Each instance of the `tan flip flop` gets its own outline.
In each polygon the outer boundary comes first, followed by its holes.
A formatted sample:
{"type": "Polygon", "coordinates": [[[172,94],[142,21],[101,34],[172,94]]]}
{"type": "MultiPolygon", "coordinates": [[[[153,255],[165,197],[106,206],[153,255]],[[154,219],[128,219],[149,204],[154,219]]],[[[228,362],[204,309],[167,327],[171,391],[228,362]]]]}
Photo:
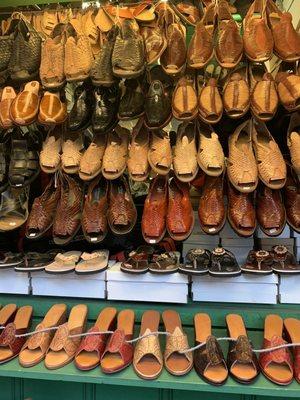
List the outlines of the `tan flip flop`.
{"type": "Polygon", "coordinates": [[[17,307],[16,304],[6,304],[0,311],[0,329],[5,327],[8,323],[12,321],[17,311],[17,307]]]}
{"type": "Polygon", "coordinates": [[[248,338],[245,326],[242,317],[236,314],[228,314],[226,317],[226,323],[230,338],[234,339],[234,342],[230,342],[227,358],[227,364],[230,373],[233,378],[240,383],[244,383],[249,384],[258,376],[259,372],[258,362],[256,356],[252,351],[251,343],[248,338]]]}
{"type": "Polygon", "coordinates": [[[87,306],[83,304],[80,304],[73,307],[69,316],[68,322],[60,326],[56,332],[45,357],[45,366],[49,369],[57,369],[66,365],[72,361],[75,355],[81,339],[80,337],[72,338],[69,336],[83,333],[85,330],[87,318],[88,310],[87,306]]]}
{"type": "Polygon", "coordinates": [[[211,320],[208,314],[199,314],[194,315],[195,337],[196,345],[206,342],[206,345],[196,350],[194,354],[194,366],[196,371],[200,377],[209,383],[215,385],[220,385],[224,384],[228,377],[228,371],[222,350],[214,336],[212,337],[211,320]]]}
{"type": "MultiPolygon", "coordinates": [[[[277,350],[261,353],[259,359],[260,366],[263,373],[269,380],[279,385],[287,385],[291,383],[293,379],[293,367],[291,355],[287,348],[283,348],[277,350]]],[[[263,348],[265,349],[282,345],[287,343],[282,339],[283,330],[283,321],[281,317],[277,315],[268,315],[265,320],[264,329],[264,337],[263,348]]]]}
{"type": "Polygon", "coordinates": [[[18,125],[28,125],[34,122],[38,113],[40,97],[39,98],[40,85],[38,81],[31,81],[25,85],[24,90],[19,93],[13,101],[10,108],[10,116],[14,123],[18,125]]]}
{"type": "Polygon", "coordinates": [[[193,356],[191,352],[180,354],[180,351],[188,350],[189,346],[187,337],[183,330],[179,314],[175,311],[171,310],[167,310],[163,312],[162,316],[166,331],[170,334],[166,340],[166,346],[164,355],[164,359],[165,367],[172,375],[179,376],[187,374],[191,370],[193,366],[193,356]]]}
{"type": "MultiPolygon", "coordinates": [[[[18,356],[27,338],[23,337],[16,338],[15,335],[20,335],[26,333],[29,327],[30,327],[33,309],[31,306],[24,306],[19,308],[15,316],[13,323],[9,323],[2,332],[0,336],[0,364],[7,362],[18,356]]],[[[11,306],[12,310],[15,307],[11,306]]]]}
{"type": "MultiPolygon", "coordinates": [[[[160,347],[159,339],[157,334],[140,339],[137,343],[134,352],[133,367],[138,376],[144,379],[150,380],[151,379],[155,379],[159,376],[162,371],[163,367],[163,359],[160,347]]],[[[158,311],[148,310],[142,316],[140,332],[139,336],[150,334],[159,330],[160,315],[158,311]]]]}
{"type": "MultiPolygon", "coordinates": [[[[300,343],[300,320],[298,319],[292,318],[288,318],[284,320],[284,327],[290,342],[293,343],[300,343]]],[[[300,349],[299,347],[295,347],[293,348],[294,360],[294,377],[299,384],[300,382],[300,349]]]]}
{"type": "MultiPolygon", "coordinates": [[[[80,344],[76,354],[74,363],[77,368],[81,370],[89,370],[93,369],[99,365],[103,353],[105,349],[107,334],[101,334],[96,335],[90,335],[83,338],[80,344]]],[[[111,307],[107,307],[102,310],[99,314],[97,319],[93,327],[88,330],[88,333],[96,332],[94,333],[109,331],[113,328],[115,321],[117,313],[116,309],[111,307]]]]}
{"type": "Polygon", "coordinates": [[[127,340],[131,340],[133,336],[134,326],[134,322],[135,316],[134,311],[130,310],[123,310],[118,314],[117,323],[117,328],[115,332],[111,335],[109,339],[104,352],[101,358],[101,368],[103,372],[109,374],[117,372],[122,370],[131,364],[133,357],[133,348],[132,344],[126,342],[127,340]]]}
{"type": "MultiPolygon", "coordinates": [[[[53,331],[49,331],[35,334],[29,337],[29,338],[23,347],[19,355],[19,362],[21,366],[26,367],[31,367],[37,364],[44,359],[45,356],[51,341],[54,335],[54,329],[53,331]]],[[[49,309],[42,322],[36,326],[35,331],[43,330],[49,328],[55,327],[65,322],[66,318],[67,306],[64,304],[56,304],[49,309]]]]}

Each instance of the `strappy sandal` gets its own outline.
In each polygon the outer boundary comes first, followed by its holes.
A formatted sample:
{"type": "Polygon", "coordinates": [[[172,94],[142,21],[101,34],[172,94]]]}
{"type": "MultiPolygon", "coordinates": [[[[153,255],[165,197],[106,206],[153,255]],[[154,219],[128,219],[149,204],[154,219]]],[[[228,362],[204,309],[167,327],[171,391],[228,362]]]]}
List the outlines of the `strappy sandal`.
{"type": "Polygon", "coordinates": [[[101,368],[103,373],[110,374],[120,371],[124,369],[132,363],[133,357],[133,348],[132,344],[126,342],[127,340],[131,340],[133,336],[134,326],[134,322],[135,316],[134,311],[130,310],[123,310],[118,314],[117,323],[117,328],[114,332],[110,337],[106,345],[106,347],[101,358],[101,368]]]}
{"type": "Polygon", "coordinates": [[[233,253],[221,247],[218,247],[213,250],[211,260],[211,264],[209,268],[209,274],[213,276],[220,276],[220,277],[224,276],[229,277],[236,276],[241,274],[241,270],[239,266],[233,253]]]}
{"type": "Polygon", "coordinates": [[[234,339],[235,342],[230,341],[227,359],[227,363],[230,374],[237,382],[244,384],[250,384],[259,376],[259,370],[258,361],[254,352],[253,354],[251,343],[248,338],[245,326],[242,317],[236,314],[228,314],[226,317],[226,323],[230,338],[234,339]]]}
{"type": "Polygon", "coordinates": [[[186,260],[185,264],[180,264],[179,267],[179,272],[187,274],[196,275],[200,275],[207,274],[209,270],[210,261],[211,257],[211,254],[209,250],[200,248],[195,249],[189,250],[186,256],[186,260]]]}
{"type": "Polygon", "coordinates": [[[20,335],[26,333],[30,326],[31,322],[32,314],[33,310],[31,306],[24,306],[19,308],[15,316],[14,321],[6,325],[0,336],[0,364],[7,362],[18,356],[26,340],[26,337],[16,337],[16,335],[20,335]]]}
{"type": "Polygon", "coordinates": [[[135,346],[133,362],[133,367],[137,375],[143,379],[152,380],[157,378],[161,373],[163,369],[163,358],[160,347],[159,339],[157,334],[153,335],[150,334],[159,330],[160,315],[158,311],[149,310],[144,312],[142,318],[139,336],[147,335],[152,335],[139,340],[135,346]]]}
{"type": "Polygon", "coordinates": [[[77,335],[81,334],[85,331],[88,311],[87,306],[83,304],[80,304],[73,307],[71,311],[67,322],[62,325],[60,325],[53,338],[46,354],[45,363],[46,368],[51,369],[57,369],[69,364],[73,360],[80,342],[80,337],[71,338],[70,335],[77,335]]]}
{"type": "Polygon", "coordinates": [[[243,273],[248,273],[263,274],[267,275],[273,273],[272,267],[273,263],[273,259],[271,255],[268,251],[262,250],[257,251],[253,250],[251,250],[248,254],[247,259],[244,265],[240,266],[243,273]]]}
{"type": "Polygon", "coordinates": [[[89,329],[86,333],[95,333],[95,335],[90,335],[83,338],[77,350],[75,358],[74,363],[77,368],[81,370],[90,370],[95,368],[99,365],[104,351],[107,338],[107,334],[97,334],[100,332],[104,332],[112,330],[114,326],[117,313],[116,309],[111,307],[107,307],[102,310],[99,314],[94,326],[89,329]]]}
{"type": "Polygon", "coordinates": [[[278,246],[273,246],[271,255],[273,258],[272,268],[273,272],[280,274],[299,274],[300,272],[300,266],[297,262],[296,257],[292,253],[288,251],[287,247],[282,245],[276,245],[278,246]]]}
{"type": "Polygon", "coordinates": [[[211,327],[211,321],[209,315],[205,314],[197,314],[194,316],[195,336],[195,345],[205,343],[205,345],[196,350],[194,354],[194,366],[197,373],[200,377],[210,384],[217,385],[215,386],[223,385],[226,381],[228,377],[228,370],[221,347],[214,336],[212,336],[211,327]]]}
{"type": "Polygon", "coordinates": [[[11,148],[11,152],[9,170],[9,175],[8,175],[10,186],[16,188],[22,188],[27,186],[36,179],[39,174],[40,170],[39,165],[39,158],[38,151],[40,147],[40,139],[38,135],[34,132],[30,132],[24,137],[21,132],[17,132],[13,134],[11,148]]]}
{"type": "Polygon", "coordinates": [[[149,266],[149,262],[154,252],[154,251],[153,247],[149,246],[139,246],[136,251],[129,252],[129,256],[127,260],[122,262],[120,267],[121,271],[128,273],[138,274],[145,273],[148,271],[149,266]]]}
{"type": "Polygon", "coordinates": [[[149,264],[149,271],[156,274],[167,274],[174,273],[178,271],[179,263],[179,256],[177,252],[166,252],[162,254],[154,254],[150,263],[149,264]]]}
{"type": "Polygon", "coordinates": [[[178,376],[186,375],[193,367],[193,356],[191,352],[183,354],[179,352],[189,349],[189,345],[187,337],[183,330],[179,314],[175,311],[171,310],[167,310],[163,312],[162,317],[166,330],[169,334],[166,339],[166,346],[164,356],[164,361],[165,367],[169,373],[173,375],[178,376]]]}
{"type": "MultiPolygon", "coordinates": [[[[271,381],[279,385],[289,385],[293,379],[293,365],[291,356],[289,350],[286,348],[282,348],[277,350],[261,353],[259,359],[259,363],[263,374],[271,381]]],[[[281,317],[277,315],[268,315],[265,320],[264,329],[264,334],[263,349],[274,347],[286,344],[282,337],[283,331],[283,321],[281,317]]]]}
{"type": "MultiPolygon", "coordinates": [[[[44,359],[49,346],[54,335],[54,330],[35,334],[29,337],[29,338],[23,347],[19,355],[19,362],[21,366],[26,367],[31,367],[39,363],[44,359]]],[[[43,330],[49,328],[55,327],[65,322],[66,318],[67,306],[64,304],[55,304],[49,309],[44,318],[43,321],[36,326],[35,331],[43,330]]]]}
{"type": "MultiPolygon", "coordinates": [[[[289,340],[289,342],[294,343],[300,343],[300,320],[295,318],[288,318],[284,319],[284,326],[285,332],[289,340]]],[[[294,362],[294,377],[297,382],[300,383],[300,350],[299,346],[293,348],[294,362]]]]}

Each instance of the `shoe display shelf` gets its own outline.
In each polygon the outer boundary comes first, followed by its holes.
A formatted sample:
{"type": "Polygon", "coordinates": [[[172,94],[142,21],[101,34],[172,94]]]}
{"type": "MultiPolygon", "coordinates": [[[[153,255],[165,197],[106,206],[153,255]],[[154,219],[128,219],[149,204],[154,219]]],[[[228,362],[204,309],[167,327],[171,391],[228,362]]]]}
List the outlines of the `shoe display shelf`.
{"type": "MultiPolygon", "coordinates": [[[[31,368],[21,368],[17,358],[0,366],[0,382],[1,386],[0,399],[15,400],[31,398],[33,400],[70,400],[113,400],[117,399],[128,400],[139,400],[143,398],[151,400],[196,400],[200,399],[205,400],[260,400],[264,398],[280,399],[293,398],[299,398],[300,388],[296,381],[287,387],[280,387],[272,383],[261,375],[256,381],[249,385],[242,385],[229,378],[224,386],[218,387],[206,383],[198,377],[194,370],[182,377],[174,377],[164,370],[158,379],[153,381],[143,380],[136,375],[131,366],[116,374],[106,375],[101,372],[99,367],[91,371],[79,371],[72,363],[58,370],[47,370],[42,362],[31,368]]],[[[193,316],[198,312],[204,312],[209,314],[213,323],[213,331],[216,336],[226,336],[225,315],[237,312],[243,317],[251,339],[255,348],[260,348],[263,338],[263,327],[265,316],[271,313],[280,314],[283,318],[288,317],[300,318],[300,311],[298,306],[286,305],[260,305],[224,304],[220,303],[210,304],[205,303],[197,304],[190,303],[185,305],[151,304],[131,302],[123,302],[84,300],[89,310],[89,323],[93,323],[101,309],[108,306],[116,307],[119,311],[123,309],[134,309],[136,317],[136,336],[138,333],[141,316],[146,309],[154,309],[161,312],[168,308],[172,308],[179,312],[191,346],[194,342],[193,316]]],[[[2,295],[0,299],[1,304],[15,303],[19,306],[24,305],[32,305],[34,309],[34,322],[33,327],[42,319],[46,312],[53,304],[64,301],[70,307],[79,303],[78,299],[49,298],[36,296],[2,295]]],[[[222,345],[223,349],[226,355],[227,345],[222,345]]]]}

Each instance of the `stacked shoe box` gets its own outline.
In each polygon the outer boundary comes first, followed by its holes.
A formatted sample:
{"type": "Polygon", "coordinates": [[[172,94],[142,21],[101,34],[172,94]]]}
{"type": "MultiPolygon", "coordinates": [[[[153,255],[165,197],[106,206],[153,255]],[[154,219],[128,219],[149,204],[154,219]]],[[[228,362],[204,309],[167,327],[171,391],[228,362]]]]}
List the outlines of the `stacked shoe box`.
{"type": "Polygon", "coordinates": [[[12,268],[8,268],[6,269],[1,269],[0,289],[0,293],[11,294],[30,294],[30,274],[22,272],[17,272],[12,268]]]}
{"type": "MultiPolygon", "coordinates": [[[[73,272],[65,274],[49,274],[43,271],[37,272],[31,274],[32,295],[49,296],[77,297],[101,299],[106,298],[106,271],[101,272],[96,274],[78,275],[73,272]]],[[[116,262],[114,261],[109,261],[109,268],[116,262]]]]}
{"type": "Polygon", "coordinates": [[[131,274],[125,273],[120,270],[120,263],[117,263],[107,270],[107,300],[114,300],[130,301],[153,302],[180,303],[188,303],[188,276],[179,273],[165,274],[153,274],[149,272],[142,274],[131,274]]]}
{"type": "MultiPolygon", "coordinates": [[[[280,275],[279,295],[280,294],[279,298],[281,303],[300,304],[300,275],[291,274],[291,275],[280,275]]],[[[290,241],[295,244],[293,249],[292,246],[287,246],[292,253],[294,249],[294,252],[298,264],[300,261],[300,234],[291,229],[291,239],[284,239],[290,241]]],[[[284,244],[281,239],[279,244],[284,244]]]]}

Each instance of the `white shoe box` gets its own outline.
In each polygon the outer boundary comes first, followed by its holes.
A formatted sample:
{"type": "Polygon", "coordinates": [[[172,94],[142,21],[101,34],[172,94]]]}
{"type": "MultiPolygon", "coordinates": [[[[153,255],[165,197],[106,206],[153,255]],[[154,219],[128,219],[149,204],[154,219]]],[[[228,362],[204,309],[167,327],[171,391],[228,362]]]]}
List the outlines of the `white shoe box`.
{"type": "MultiPolygon", "coordinates": [[[[106,271],[93,274],[79,275],[74,272],[63,274],[49,274],[43,271],[31,273],[32,294],[42,296],[57,296],[72,297],[87,298],[104,299],[106,296],[106,271]]],[[[116,261],[109,261],[109,266],[113,265],[116,261]]]]}
{"type": "Polygon", "coordinates": [[[300,262],[300,237],[297,237],[295,240],[295,254],[298,262],[300,262]]]}
{"type": "MultiPolygon", "coordinates": [[[[288,224],[286,224],[281,234],[275,237],[278,239],[282,239],[289,238],[291,237],[291,230],[288,224]]],[[[257,237],[260,238],[270,238],[270,236],[266,235],[259,227],[257,230],[257,237]]]]}
{"type": "Polygon", "coordinates": [[[292,275],[281,275],[280,277],[279,292],[280,296],[279,297],[280,303],[299,304],[300,304],[300,275],[296,275],[290,274],[292,275]]]}
{"type": "Polygon", "coordinates": [[[188,299],[188,276],[179,273],[165,274],[161,275],[148,272],[143,274],[133,274],[125,273],[120,270],[120,263],[117,263],[107,270],[107,296],[108,300],[138,301],[145,302],[155,302],[178,303],[187,303],[188,299]]]}
{"type": "Polygon", "coordinates": [[[30,278],[28,273],[18,272],[15,271],[14,268],[8,268],[6,269],[0,269],[0,293],[15,294],[30,294],[30,278]]]}
{"type": "Polygon", "coordinates": [[[202,276],[192,276],[192,289],[193,301],[214,302],[222,302],[264,304],[276,304],[278,295],[278,277],[274,274],[262,276],[249,274],[243,274],[239,276],[223,278],[224,277],[213,277],[208,275],[202,276]]]}

